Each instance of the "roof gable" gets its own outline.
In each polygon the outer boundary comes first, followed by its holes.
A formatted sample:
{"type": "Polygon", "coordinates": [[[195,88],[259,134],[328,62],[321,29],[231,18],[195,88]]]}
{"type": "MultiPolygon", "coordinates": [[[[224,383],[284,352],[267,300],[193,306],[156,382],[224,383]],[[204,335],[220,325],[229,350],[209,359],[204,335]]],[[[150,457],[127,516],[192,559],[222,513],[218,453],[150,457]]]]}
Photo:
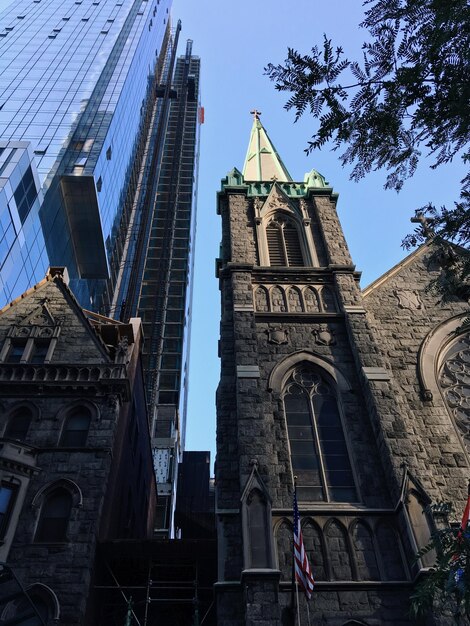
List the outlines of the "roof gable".
{"type": "Polygon", "coordinates": [[[44,333],[46,329],[50,331],[54,330],[54,336],[58,339],[50,363],[103,363],[112,362],[105,345],[95,333],[83,311],[70,291],[60,276],[49,276],[0,311],[0,339],[11,336],[15,328],[20,334],[25,333],[27,329],[36,329],[36,333],[30,331],[27,336],[48,336],[50,332],[44,333]]]}

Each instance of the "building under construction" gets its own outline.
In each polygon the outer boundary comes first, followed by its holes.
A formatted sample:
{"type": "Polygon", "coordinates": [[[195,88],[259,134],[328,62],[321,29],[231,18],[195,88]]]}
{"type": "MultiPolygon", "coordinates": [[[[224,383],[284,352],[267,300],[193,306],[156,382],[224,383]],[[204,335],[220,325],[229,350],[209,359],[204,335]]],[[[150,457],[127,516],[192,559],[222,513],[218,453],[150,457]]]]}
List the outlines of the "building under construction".
{"type": "Polygon", "coordinates": [[[115,299],[113,314],[121,319],[140,317],[143,323],[144,339],[143,357],[154,461],[158,488],[156,531],[163,536],[173,534],[178,459],[184,448],[192,290],[196,220],[196,188],[200,125],[203,115],[199,102],[199,81],[200,59],[192,55],[192,41],[187,42],[185,55],[175,58],[180,29],[179,23],[168,51],[164,83],[157,88],[153,117],[135,205],[135,213],[129,230],[126,260],[122,267],[122,278],[115,299]]]}

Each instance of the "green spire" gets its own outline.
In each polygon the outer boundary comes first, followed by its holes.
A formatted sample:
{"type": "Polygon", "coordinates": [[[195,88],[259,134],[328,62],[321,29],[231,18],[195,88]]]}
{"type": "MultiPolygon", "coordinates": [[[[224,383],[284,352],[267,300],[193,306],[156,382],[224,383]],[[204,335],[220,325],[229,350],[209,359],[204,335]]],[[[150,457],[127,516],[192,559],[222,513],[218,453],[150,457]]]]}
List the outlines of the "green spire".
{"type": "Polygon", "coordinates": [[[267,134],[259,119],[260,112],[255,109],[252,113],[254,117],[248,149],[243,169],[243,176],[246,181],[261,181],[268,182],[272,180],[283,182],[293,181],[267,134]]]}

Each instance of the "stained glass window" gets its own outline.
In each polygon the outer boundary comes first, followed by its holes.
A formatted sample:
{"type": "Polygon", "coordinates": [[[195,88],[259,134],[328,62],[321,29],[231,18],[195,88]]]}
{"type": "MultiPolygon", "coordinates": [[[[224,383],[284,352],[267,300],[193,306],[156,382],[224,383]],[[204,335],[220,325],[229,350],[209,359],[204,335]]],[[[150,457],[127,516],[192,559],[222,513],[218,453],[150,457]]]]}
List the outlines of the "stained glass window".
{"type": "Polygon", "coordinates": [[[357,493],[334,388],[322,373],[309,366],[302,366],[292,373],[285,386],[284,401],[293,473],[297,478],[298,500],[311,501],[357,501],[357,493]]]}

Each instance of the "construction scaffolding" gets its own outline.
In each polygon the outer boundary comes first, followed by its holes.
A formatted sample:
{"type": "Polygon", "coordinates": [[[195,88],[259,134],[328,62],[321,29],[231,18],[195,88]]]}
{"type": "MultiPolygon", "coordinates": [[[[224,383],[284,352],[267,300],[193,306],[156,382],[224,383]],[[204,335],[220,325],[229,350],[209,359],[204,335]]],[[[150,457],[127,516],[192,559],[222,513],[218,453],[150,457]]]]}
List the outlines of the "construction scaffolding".
{"type": "Polygon", "coordinates": [[[143,541],[121,540],[100,544],[97,556],[97,568],[94,591],[95,618],[93,623],[98,626],[216,626],[216,621],[213,586],[217,575],[216,540],[181,540],[143,541]]]}

